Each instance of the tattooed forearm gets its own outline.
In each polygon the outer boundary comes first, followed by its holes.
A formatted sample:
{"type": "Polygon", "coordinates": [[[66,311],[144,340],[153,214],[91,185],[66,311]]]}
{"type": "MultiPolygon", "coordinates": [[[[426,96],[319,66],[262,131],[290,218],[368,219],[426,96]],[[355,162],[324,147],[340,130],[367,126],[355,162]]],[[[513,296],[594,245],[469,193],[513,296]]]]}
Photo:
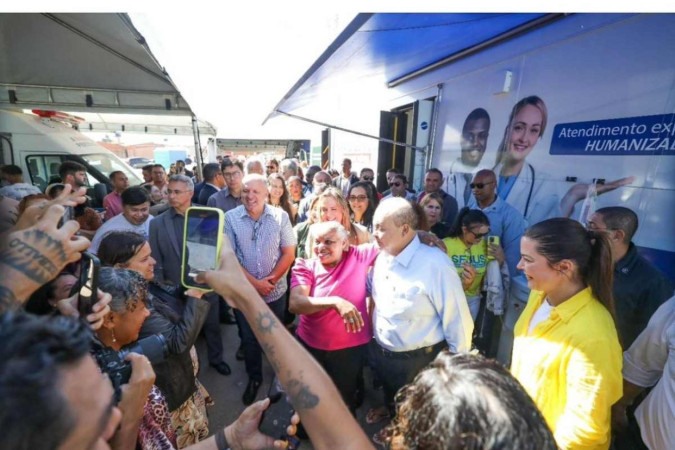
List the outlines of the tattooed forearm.
{"type": "Polygon", "coordinates": [[[19,306],[21,306],[13,291],[5,287],[0,285],[0,313],[3,313],[12,310],[18,309],[19,306]]]}
{"type": "Polygon", "coordinates": [[[278,359],[276,355],[276,351],[273,345],[265,342],[260,342],[261,347],[264,352],[266,356],[268,361],[272,367],[276,374],[278,373],[280,368],[280,364],[278,359]]]}
{"type": "Polygon", "coordinates": [[[50,280],[57,271],[57,267],[38,250],[27,243],[14,239],[9,244],[7,249],[0,256],[0,260],[7,266],[21,273],[36,282],[41,284],[50,280]]]}
{"type": "Polygon", "coordinates": [[[269,311],[265,311],[267,312],[262,312],[258,314],[257,321],[258,328],[260,332],[265,333],[271,333],[276,326],[278,326],[278,320],[274,314],[269,311]]]}
{"type": "Polygon", "coordinates": [[[286,391],[289,397],[290,402],[295,409],[300,412],[316,407],[319,403],[320,399],[319,396],[312,392],[310,388],[307,384],[300,380],[293,378],[288,381],[286,388],[286,391]]]}

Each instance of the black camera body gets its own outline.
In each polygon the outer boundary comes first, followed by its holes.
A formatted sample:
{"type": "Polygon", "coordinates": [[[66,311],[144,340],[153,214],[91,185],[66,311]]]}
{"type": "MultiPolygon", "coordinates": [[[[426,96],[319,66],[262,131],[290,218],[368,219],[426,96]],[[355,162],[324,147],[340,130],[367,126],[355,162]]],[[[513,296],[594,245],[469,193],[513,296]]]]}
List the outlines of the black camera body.
{"type": "Polygon", "coordinates": [[[94,344],[92,353],[102,371],[108,375],[111,380],[115,393],[116,403],[120,401],[121,397],[121,386],[129,382],[132,371],[131,363],[125,360],[126,355],[133,352],[138,354],[145,355],[153,366],[165,360],[168,354],[168,347],[165,339],[162,334],[158,333],[137,341],[116,351],[99,343],[94,344]]]}

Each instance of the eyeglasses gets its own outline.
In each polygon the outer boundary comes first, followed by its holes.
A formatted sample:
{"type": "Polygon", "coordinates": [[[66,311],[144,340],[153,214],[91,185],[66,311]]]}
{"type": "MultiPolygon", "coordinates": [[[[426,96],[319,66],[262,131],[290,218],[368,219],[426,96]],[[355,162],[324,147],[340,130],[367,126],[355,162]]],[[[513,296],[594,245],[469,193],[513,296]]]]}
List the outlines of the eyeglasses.
{"type": "Polygon", "coordinates": [[[348,199],[351,202],[356,202],[354,201],[362,202],[367,200],[369,198],[365,195],[351,195],[353,196],[349,196],[348,199]]]}
{"type": "Polygon", "coordinates": [[[483,233],[477,233],[471,230],[468,231],[473,234],[476,239],[480,239],[488,235],[489,233],[489,229],[487,232],[483,233]]]}
{"type": "Polygon", "coordinates": [[[487,182],[485,183],[470,183],[470,185],[469,185],[471,189],[477,188],[478,189],[482,189],[487,185],[494,183],[495,182],[487,182]]]}
{"type": "Polygon", "coordinates": [[[391,182],[393,183],[389,183],[389,187],[400,187],[402,183],[400,182],[391,182]]]}

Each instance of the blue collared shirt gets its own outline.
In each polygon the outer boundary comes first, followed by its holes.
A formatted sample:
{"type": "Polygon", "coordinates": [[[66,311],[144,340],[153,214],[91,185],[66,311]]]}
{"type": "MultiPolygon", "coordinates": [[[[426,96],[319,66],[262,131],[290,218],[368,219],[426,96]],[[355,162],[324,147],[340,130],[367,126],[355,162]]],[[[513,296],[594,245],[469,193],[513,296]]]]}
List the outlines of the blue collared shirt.
{"type": "Polygon", "coordinates": [[[470,202],[470,207],[479,209],[487,215],[490,223],[490,235],[499,236],[505,254],[505,258],[511,277],[517,276],[519,272],[516,268],[521,256],[520,251],[520,240],[526,229],[526,223],[522,214],[512,206],[497,196],[494,202],[490,205],[484,208],[479,208],[474,196],[470,202]]]}
{"type": "MultiPolygon", "coordinates": [[[[279,208],[273,208],[266,204],[263,213],[257,221],[252,218],[242,204],[226,213],[225,231],[235,251],[238,261],[255,279],[261,279],[269,275],[275,267],[281,256],[281,248],[298,245],[287,213],[279,208]]],[[[287,283],[286,276],[281,276],[271,293],[262,298],[268,303],[277,300],[287,291],[287,283]]]]}
{"type": "Polygon", "coordinates": [[[229,193],[229,189],[225,188],[210,196],[207,202],[207,207],[214,207],[219,208],[225,212],[227,212],[237,207],[242,204],[241,197],[235,197],[229,193]]]}
{"type": "Polygon", "coordinates": [[[381,250],[372,272],[372,294],[375,304],[373,313],[374,337],[383,348],[397,352],[413,350],[433,345],[445,340],[452,352],[469,351],[473,329],[473,323],[461,282],[451,261],[446,254],[436,248],[422,245],[416,235],[402,252],[395,257],[381,250]]]}

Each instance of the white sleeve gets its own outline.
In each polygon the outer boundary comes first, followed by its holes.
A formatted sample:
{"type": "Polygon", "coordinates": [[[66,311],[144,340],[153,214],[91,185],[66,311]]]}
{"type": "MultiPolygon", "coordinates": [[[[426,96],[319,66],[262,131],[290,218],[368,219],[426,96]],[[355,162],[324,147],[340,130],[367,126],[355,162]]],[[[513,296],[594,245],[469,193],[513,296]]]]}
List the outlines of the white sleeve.
{"type": "Polygon", "coordinates": [[[626,380],[640,387],[647,387],[655,385],[661,377],[668,357],[668,346],[667,333],[668,327],[675,322],[675,297],[672,297],[658,308],[651,318],[647,326],[623,355],[623,375],[626,380]]]}
{"type": "Polygon", "coordinates": [[[436,308],[441,314],[442,326],[450,351],[455,352],[468,352],[471,347],[471,339],[473,331],[473,322],[461,282],[456,271],[448,257],[446,264],[438,264],[438,270],[434,271],[437,278],[430,283],[431,291],[436,308]]]}

